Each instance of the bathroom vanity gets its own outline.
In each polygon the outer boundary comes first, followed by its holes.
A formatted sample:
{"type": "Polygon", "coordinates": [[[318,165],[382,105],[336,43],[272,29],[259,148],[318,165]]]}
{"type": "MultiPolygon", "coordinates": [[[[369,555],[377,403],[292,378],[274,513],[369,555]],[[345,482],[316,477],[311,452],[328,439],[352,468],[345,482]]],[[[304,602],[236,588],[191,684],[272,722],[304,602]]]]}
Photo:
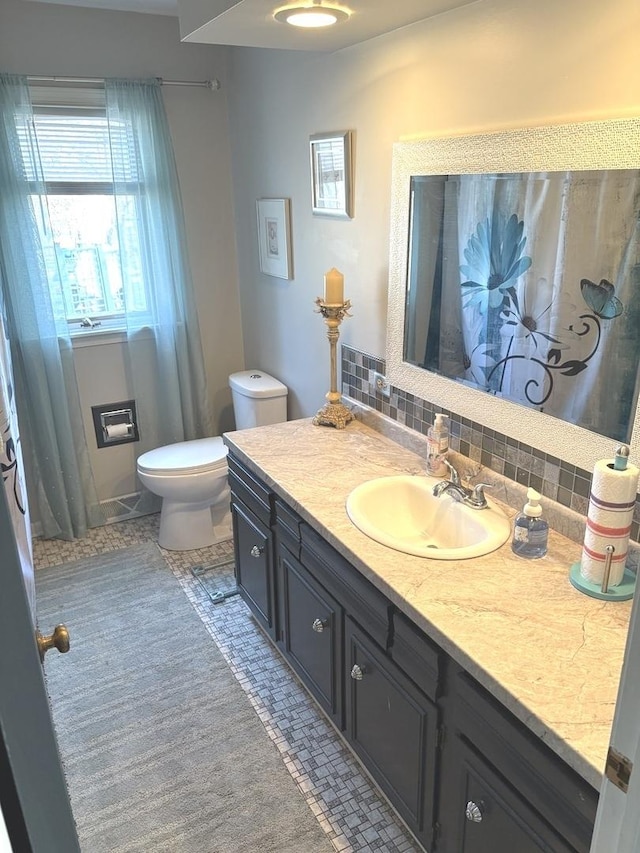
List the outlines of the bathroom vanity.
{"type": "Polygon", "coordinates": [[[227,434],[238,585],[254,616],[425,849],[439,853],[522,853],[588,851],[608,745],[631,607],[631,603],[605,603],[582,595],[568,583],[568,566],[579,557],[581,546],[551,531],[548,556],[527,562],[514,556],[508,543],[487,556],[458,561],[432,560],[398,553],[368,538],[349,521],[344,504],[351,490],[366,480],[393,474],[423,474],[424,459],[357,420],[344,430],[321,428],[303,420],[227,434]]]}

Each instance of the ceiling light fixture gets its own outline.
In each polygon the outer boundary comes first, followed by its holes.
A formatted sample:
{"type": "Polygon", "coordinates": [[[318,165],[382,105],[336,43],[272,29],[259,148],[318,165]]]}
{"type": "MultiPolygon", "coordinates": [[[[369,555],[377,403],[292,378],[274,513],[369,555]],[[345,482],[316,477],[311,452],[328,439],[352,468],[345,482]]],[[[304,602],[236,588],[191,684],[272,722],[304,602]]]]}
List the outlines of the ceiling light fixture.
{"type": "Polygon", "coordinates": [[[344,9],[331,5],[325,5],[318,2],[310,4],[284,7],[274,13],[275,20],[299,27],[310,28],[318,28],[330,26],[348,19],[349,13],[344,9]]]}

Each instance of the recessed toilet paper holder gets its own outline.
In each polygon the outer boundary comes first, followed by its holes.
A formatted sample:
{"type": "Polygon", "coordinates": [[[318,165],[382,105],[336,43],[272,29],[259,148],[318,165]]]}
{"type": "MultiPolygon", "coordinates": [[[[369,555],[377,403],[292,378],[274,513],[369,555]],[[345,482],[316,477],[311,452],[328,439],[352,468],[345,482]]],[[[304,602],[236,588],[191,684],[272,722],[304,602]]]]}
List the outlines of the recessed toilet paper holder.
{"type": "Polygon", "coordinates": [[[134,399],[115,403],[92,406],[92,414],[98,449],[139,440],[136,409],[134,399]]]}

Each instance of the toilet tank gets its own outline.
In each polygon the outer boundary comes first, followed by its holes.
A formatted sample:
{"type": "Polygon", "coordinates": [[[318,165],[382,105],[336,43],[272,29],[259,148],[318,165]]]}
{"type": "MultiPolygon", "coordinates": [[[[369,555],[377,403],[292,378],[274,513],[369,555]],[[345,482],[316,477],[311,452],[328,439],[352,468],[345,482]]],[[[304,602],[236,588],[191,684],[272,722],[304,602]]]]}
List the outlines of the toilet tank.
{"type": "Polygon", "coordinates": [[[283,383],[261,370],[254,369],[234,373],[229,376],[229,384],[232,391],[232,395],[236,429],[243,429],[287,421],[287,399],[288,389],[283,383]]]}

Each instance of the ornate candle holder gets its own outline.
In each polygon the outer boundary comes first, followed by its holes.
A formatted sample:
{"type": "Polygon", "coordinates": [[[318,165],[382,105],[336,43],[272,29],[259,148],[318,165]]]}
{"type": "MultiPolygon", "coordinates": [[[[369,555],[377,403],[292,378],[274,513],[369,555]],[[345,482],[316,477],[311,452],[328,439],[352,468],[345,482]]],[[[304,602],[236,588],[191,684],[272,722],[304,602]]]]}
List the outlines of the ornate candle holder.
{"type": "Polygon", "coordinates": [[[351,306],[350,300],[336,304],[328,304],[319,297],[315,300],[318,307],[317,313],[321,313],[328,328],[327,336],[330,344],[330,391],[325,395],[328,402],[319,410],[313,420],[314,425],[332,426],[342,430],[353,419],[353,415],[347,407],[340,402],[341,395],[337,388],[337,368],[336,351],[340,324],[345,316],[350,316],[348,312],[351,306]]]}

